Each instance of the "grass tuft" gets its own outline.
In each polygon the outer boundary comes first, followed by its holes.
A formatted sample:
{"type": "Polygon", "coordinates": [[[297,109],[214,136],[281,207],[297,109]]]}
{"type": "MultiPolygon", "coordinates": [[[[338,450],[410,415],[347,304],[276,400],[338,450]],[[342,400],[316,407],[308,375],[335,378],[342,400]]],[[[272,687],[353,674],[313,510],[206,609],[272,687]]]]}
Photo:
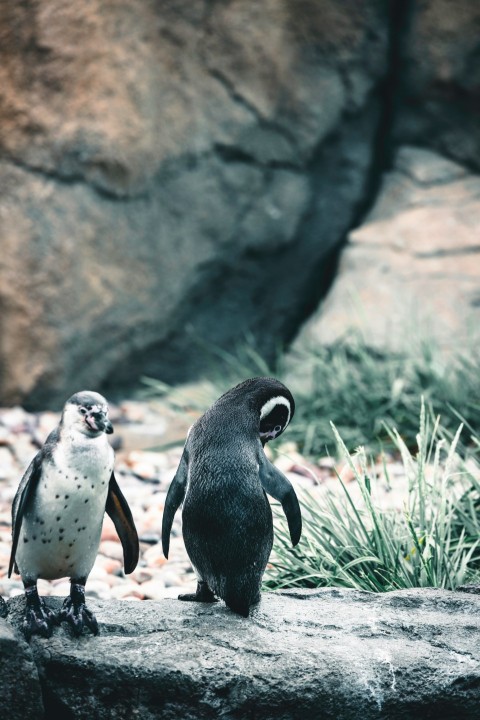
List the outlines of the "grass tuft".
{"type": "MultiPolygon", "coordinates": [[[[317,457],[334,453],[336,449],[330,426],[333,421],[349,451],[361,445],[374,450],[392,447],[392,439],[385,426],[398,428],[407,446],[412,449],[416,448],[418,406],[420,397],[424,397],[426,403],[437,414],[441,414],[443,432],[453,434],[461,421],[466,429],[463,448],[472,446],[476,429],[480,428],[480,404],[478,392],[478,368],[480,364],[480,349],[472,347],[470,352],[446,358],[432,342],[424,342],[404,353],[381,353],[367,346],[361,338],[353,334],[347,339],[341,340],[329,347],[318,346],[302,353],[295,361],[289,357],[287,369],[281,361],[270,367],[255,348],[251,339],[231,352],[215,346],[202,347],[212,358],[212,375],[196,386],[195,392],[173,387],[152,378],[142,378],[145,386],[144,396],[162,396],[178,411],[203,411],[224,392],[237,383],[253,376],[276,376],[290,387],[296,400],[295,418],[288,430],[288,439],[294,441],[303,455],[317,457]]],[[[472,448],[480,454],[480,446],[472,448]]]]}
{"type": "MultiPolygon", "coordinates": [[[[300,494],[304,526],[302,540],[296,548],[291,548],[286,520],[276,507],[276,539],[270,565],[265,578],[265,588],[338,586],[378,592],[411,587],[435,587],[452,589],[474,577],[480,565],[480,519],[478,504],[478,482],[457,452],[462,429],[460,425],[451,442],[446,441],[437,417],[433,421],[422,402],[419,431],[416,440],[419,449],[414,455],[396,430],[386,426],[385,430],[401,456],[407,482],[402,510],[382,508],[377,500],[375,471],[362,446],[354,453],[350,453],[337,428],[332,424],[333,434],[341,455],[350,467],[355,479],[348,485],[337,475],[339,487],[336,491],[326,490],[320,499],[305,491],[300,494]]],[[[385,464],[385,481],[392,486],[385,464]]]]}
{"type": "MultiPolygon", "coordinates": [[[[298,409],[288,437],[296,441],[301,452],[308,456],[319,456],[333,453],[333,448],[330,420],[334,423],[349,450],[365,445],[371,449],[392,447],[392,438],[385,426],[398,428],[407,446],[412,449],[416,447],[418,406],[421,396],[436,415],[441,413],[443,430],[453,433],[461,420],[471,435],[480,425],[480,404],[478,392],[478,371],[480,356],[478,349],[472,348],[472,353],[446,357],[432,343],[425,342],[407,352],[383,354],[369,347],[358,337],[342,340],[329,347],[316,347],[298,359],[298,373],[302,381],[296,382],[297,373],[291,371],[293,389],[298,409]]],[[[466,438],[465,443],[471,445],[471,438],[466,438]]]]}

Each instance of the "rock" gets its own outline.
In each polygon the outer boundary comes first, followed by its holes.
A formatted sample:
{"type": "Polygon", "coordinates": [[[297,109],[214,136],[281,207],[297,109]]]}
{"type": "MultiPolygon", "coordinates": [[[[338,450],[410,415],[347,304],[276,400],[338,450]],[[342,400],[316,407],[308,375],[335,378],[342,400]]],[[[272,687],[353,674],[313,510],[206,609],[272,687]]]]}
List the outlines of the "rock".
{"type": "Polygon", "coordinates": [[[8,614],[8,608],[6,603],[4,599],[0,596],[0,618],[5,618],[8,614]]]}
{"type": "Polygon", "coordinates": [[[157,533],[152,533],[154,532],[150,533],[146,533],[142,534],[139,538],[140,542],[149,545],[156,545],[161,539],[160,535],[157,533]]]}
{"type": "MultiPolygon", "coordinates": [[[[429,718],[477,719],[480,696],[480,657],[477,638],[480,631],[480,602],[476,596],[431,589],[420,589],[377,594],[349,590],[327,589],[264,594],[260,605],[247,620],[233,614],[221,603],[206,605],[167,600],[137,603],[88,601],[100,624],[100,635],[72,639],[65,628],[56,628],[50,640],[32,638],[31,646],[42,680],[47,717],[53,717],[55,709],[61,708],[65,717],[108,719],[112,717],[125,718],[137,714],[146,720],[162,717],[198,720],[215,717],[270,719],[319,718],[330,720],[429,718]]],[[[20,623],[24,605],[22,600],[9,600],[10,616],[15,627],[20,623]]]]}
{"type": "Polygon", "coordinates": [[[111,540],[102,540],[100,544],[98,552],[108,558],[123,562],[123,550],[122,546],[120,542],[117,537],[117,541],[111,540]]]}
{"type": "MultiPolygon", "coordinates": [[[[142,583],[141,587],[141,591],[144,597],[150,600],[163,600],[165,597],[165,586],[160,580],[156,579],[157,580],[150,580],[142,583]]],[[[174,597],[177,597],[178,593],[177,591],[177,595],[174,597]]]]}
{"type": "Polygon", "coordinates": [[[15,466],[14,459],[11,452],[9,448],[0,446],[0,481],[13,476],[15,471],[15,466]]]}
{"type": "Polygon", "coordinates": [[[167,562],[164,556],[161,543],[157,543],[157,544],[150,547],[145,551],[143,556],[145,561],[150,567],[163,566],[167,562]]]}
{"type": "Polygon", "coordinates": [[[480,595],[480,584],[466,584],[468,585],[463,585],[458,587],[457,589],[459,592],[463,592],[473,594],[480,595]]]}
{"type": "Polygon", "coordinates": [[[111,595],[111,588],[109,584],[105,581],[93,579],[87,581],[85,588],[85,593],[89,603],[90,603],[90,598],[94,598],[109,599],[111,595]]]}
{"type": "Polygon", "coordinates": [[[98,570],[101,572],[115,574],[123,568],[123,556],[116,560],[112,557],[108,557],[102,554],[98,554],[95,561],[92,571],[98,570]]]}
{"type": "Polygon", "coordinates": [[[29,407],[59,409],[70,393],[88,386],[106,392],[135,384],[143,373],[169,382],[190,379],[213,365],[212,344],[230,349],[248,333],[269,357],[293,335],[307,308],[320,296],[330,272],[330,258],[365,200],[380,112],[380,87],[387,71],[388,7],[374,0],[345,0],[340,9],[336,0],[266,0],[260,12],[257,0],[217,3],[173,1],[168,3],[72,3],[52,6],[50,0],[39,0],[33,8],[10,2],[0,20],[0,212],[1,224],[0,295],[2,326],[0,394],[6,404],[23,401],[29,407]]]}
{"type": "Polygon", "coordinates": [[[17,432],[27,429],[31,426],[31,417],[22,407],[18,407],[2,408],[1,415],[1,422],[2,426],[8,428],[10,431],[17,432]]]}
{"type": "Polygon", "coordinates": [[[317,312],[304,326],[292,347],[291,361],[305,350],[318,344],[330,344],[356,330],[372,346],[382,349],[406,350],[413,340],[424,338],[435,339],[444,350],[454,350],[471,341],[480,320],[480,254],[478,240],[478,229],[480,225],[480,178],[469,173],[462,167],[430,151],[406,147],[399,150],[393,171],[386,175],[381,192],[372,210],[361,226],[350,234],[348,243],[343,252],[337,278],[328,296],[317,312]]]}
{"type": "Polygon", "coordinates": [[[480,5],[470,0],[458,0],[454,6],[447,0],[423,0],[422,2],[398,3],[405,8],[406,20],[404,33],[397,29],[396,34],[398,53],[396,71],[399,82],[396,92],[396,110],[394,122],[394,139],[401,144],[412,143],[424,145],[458,160],[467,166],[480,170],[480,58],[478,44],[480,33],[480,5]]]}
{"type": "Polygon", "coordinates": [[[105,514],[103,522],[101,538],[102,541],[113,542],[118,542],[118,533],[117,533],[113,522],[109,516],[105,514]]]}
{"type": "Polygon", "coordinates": [[[3,716],[9,720],[38,720],[44,717],[44,712],[41,689],[37,668],[34,662],[31,650],[21,635],[5,620],[0,618],[0,706],[3,716]]]}
{"type": "Polygon", "coordinates": [[[111,597],[115,599],[123,599],[129,597],[135,597],[141,600],[145,598],[145,593],[143,592],[143,588],[138,583],[134,582],[125,582],[116,586],[111,589],[111,597]]]}
{"type": "Polygon", "coordinates": [[[145,582],[153,579],[155,574],[153,570],[147,567],[142,567],[141,565],[137,565],[136,569],[128,577],[135,582],[141,584],[145,582]]]}

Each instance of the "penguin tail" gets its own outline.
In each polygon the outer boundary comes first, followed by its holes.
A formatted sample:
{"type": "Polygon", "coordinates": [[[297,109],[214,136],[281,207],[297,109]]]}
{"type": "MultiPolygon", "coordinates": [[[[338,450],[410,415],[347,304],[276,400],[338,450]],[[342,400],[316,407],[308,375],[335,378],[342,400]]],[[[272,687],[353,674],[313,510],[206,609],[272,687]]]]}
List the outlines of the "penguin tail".
{"type": "Polygon", "coordinates": [[[258,603],[260,599],[260,592],[256,587],[240,588],[230,588],[224,599],[227,606],[234,612],[244,617],[248,617],[252,606],[258,603]]]}
{"type": "Polygon", "coordinates": [[[250,604],[246,601],[242,599],[236,598],[229,598],[225,600],[227,607],[235,613],[240,615],[246,618],[249,616],[250,608],[250,604]]]}

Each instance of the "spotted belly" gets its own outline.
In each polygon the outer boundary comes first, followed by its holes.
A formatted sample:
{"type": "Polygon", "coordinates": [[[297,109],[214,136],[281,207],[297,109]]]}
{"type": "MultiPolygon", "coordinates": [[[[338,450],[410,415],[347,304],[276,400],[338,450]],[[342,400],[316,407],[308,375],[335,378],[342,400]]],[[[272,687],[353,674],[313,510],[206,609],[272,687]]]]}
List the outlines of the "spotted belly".
{"type": "Polygon", "coordinates": [[[64,577],[84,578],[88,576],[94,564],[99,545],[111,471],[111,465],[107,463],[98,468],[97,472],[86,475],[75,471],[67,473],[53,466],[44,470],[32,501],[26,511],[23,518],[16,557],[16,561],[23,579],[35,580],[41,577],[48,580],[64,577]]]}

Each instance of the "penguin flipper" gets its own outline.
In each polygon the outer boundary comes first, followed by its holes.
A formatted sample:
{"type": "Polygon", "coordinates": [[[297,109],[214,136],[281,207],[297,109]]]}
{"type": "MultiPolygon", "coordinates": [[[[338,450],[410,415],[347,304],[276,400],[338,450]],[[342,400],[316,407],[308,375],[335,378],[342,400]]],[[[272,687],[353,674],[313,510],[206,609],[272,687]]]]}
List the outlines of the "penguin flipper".
{"type": "Polygon", "coordinates": [[[124,557],[124,570],[126,574],[132,573],[138,563],[139,555],[139,541],[137,532],[131,511],[128,504],[119,487],[113,472],[109,482],[109,489],[105,510],[112,520],[119,537],[122,544],[124,557]]]}
{"type": "Polygon", "coordinates": [[[171,530],[175,513],[185,497],[188,473],[188,458],[186,449],[184,449],[177,471],[170,485],[167,495],[164,508],[162,523],[162,547],[164,556],[168,559],[171,530]]]}
{"type": "Polygon", "coordinates": [[[17,571],[17,567],[15,561],[15,557],[22,524],[23,516],[29,500],[38,485],[41,476],[42,454],[40,450],[34,458],[23,475],[13,502],[12,509],[12,546],[8,571],[8,577],[10,578],[13,568],[17,571]]]}
{"type": "Polygon", "coordinates": [[[284,512],[287,519],[291,540],[293,546],[297,545],[300,539],[302,530],[302,522],[300,506],[295,491],[289,480],[262,454],[264,458],[260,458],[259,467],[259,477],[264,490],[275,499],[281,503],[284,512]]]}

